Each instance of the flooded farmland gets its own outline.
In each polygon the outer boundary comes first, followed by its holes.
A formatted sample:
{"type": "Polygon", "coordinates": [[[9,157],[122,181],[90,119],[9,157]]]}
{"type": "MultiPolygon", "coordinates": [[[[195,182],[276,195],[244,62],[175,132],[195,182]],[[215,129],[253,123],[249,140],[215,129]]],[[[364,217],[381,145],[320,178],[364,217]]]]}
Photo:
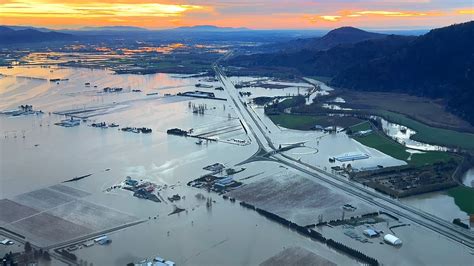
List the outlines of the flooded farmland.
{"type": "MultiPolygon", "coordinates": [[[[336,265],[355,265],[356,260],[317,241],[313,241],[238,204],[224,199],[217,193],[191,187],[187,183],[210,172],[202,168],[218,162],[230,169],[251,157],[260,148],[248,135],[238,117],[236,108],[231,102],[178,96],[182,92],[197,90],[196,84],[206,84],[198,90],[213,93],[217,97],[229,99],[226,91],[215,90],[221,82],[201,78],[167,74],[137,75],[116,75],[109,71],[79,68],[16,67],[12,69],[0,68],[0,110],[10,110],[27,103],[43,114],[19,116],[0,115],[0,197],[2,210],[21,205],[24,211],[20,217],[0,217],[0,226],[19,232],[35,244],[41,246],[62,247],[83,243],[82,237],[89,239],[106,233],[113,243],[79,248],[73,251],[77,256],[97,265],[121,265],[159,256],[175,261],[179,265],[257,265],[293,246],[305,249],[336,265]],[[155,185],[163,201],[155,202],[132,196],[133,192],[113,187],[125,180],[128,175],[135,180],[146,180],[155,185]],[[57,224],[69,223],[63,234],[49,236],[48,231],[34,232],[35,218],[47,223],[62,218],[57,224]],[[179,128],[213,140],[200,142],[195,138],[166,134],[170,128],[179,128]],[[80,126],[64,127],[54,124],[66,119],[65,113],[80,116],[80,126]],[[124,127],[153,129],[151,134],[122,131],[124,127]],[[120,125],[116,127],[98,128],[90,125],[102,122],[120,125]],[[107,88],[124,88],[119,92],[103,92],[107,88]],[[204,113],[195,113],[193,106],[202,106],[204,113]],[[175,195],[181,196],[177,201],[166,200],[175,195]],[[177,208],[184,210],[178,213],[172,213],[177,208]],[[36,216],[42,211],[45,217],[36,216]],[[123,226],[138,221],[135,225],[123,226]]],[[[357,215],[380,210],[367,202],[321,182],[308,175],[273,161],[256,161],[239,166],[246,169],[231,176],[244,184],[230,194],[239,201],[244,200],[306,225],[317,223],[319,213],[330,219],[336,219],[343,213],[341,205],[348,204],[358,207],[357,215]],[[320,196],[304,200],[286,201],[289,192],[293,199],[313,193],[320,196]]],[[[320,232],[341,242],[347,242],[385,264],[467,265],[472,259],[468,249],[417,225],[398,228],[398,234],[405,242],[401,248],[379,244],[380,239],[367,243],[358,242],[344,234],[344,230],[362,231],[363,225],[344,229],[340,226],[317,228],[320,232]],[[411,246],[428,244],[455,255],[457,261],[446,261],[443,253],[418,254],[411,246]],[[401,254],[406,260],[399,261],[401,254]]],[[[350,162],[355,167],[372,167],[380,164],[393,166],[406,164],[353,140],[344,133],[331,134],[313,131],[304,132],[282,128],[272,123],[258,106],[250,105],[250,109],[262,122],[274,142],[280,145],[304,141],[304,146],[282,152],[301,161],[329,171],[333,165],[327,158],[355,151],[369,154],[369,159],[350,162]]],[[[285,96],[298,93],[298,87],[312,86],[308,83],[295,83],[284,89],[245,88],[256,96],[285,96]]],[[[439,203],[416,198],[406,202],[447,219],[460,216],[461,211],[445,214],[434,210],[439,203]]],[[[455,206],[453,200],[442,205],[449,210],[455,206]]],[[[406,223],[402,217],[400,222],[390,220],[390,224],[406,223]]],[[[380,225],[385,232],[389,226],[380,225]]]]}

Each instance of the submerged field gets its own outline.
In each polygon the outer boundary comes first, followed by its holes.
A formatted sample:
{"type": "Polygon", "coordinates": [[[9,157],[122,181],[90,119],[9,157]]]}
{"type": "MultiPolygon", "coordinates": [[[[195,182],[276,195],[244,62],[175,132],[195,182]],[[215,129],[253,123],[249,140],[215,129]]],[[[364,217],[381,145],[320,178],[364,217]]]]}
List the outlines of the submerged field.
{"type": "Polygon", "coordinates": [[[467,122],[456,116],[448,112],[441,101],[399,93],[377,92],[343,91],[342,90],[340,97],[344,98],[347,102],[344,104],[355,109],[370,110],[385,110],[404,115],[410,117],[430,126],[446,128],[457,130],[474,132],[474,127],[467,122]]]}
{"type": "Polygon", "coordinates": [[[470,133],[460,132],[452,130],[440,128],[432,127],[412,119],[404,115],[388,111],[379,111],[375,113],[381,116],[389,121],[403,125],[412,129],[416,131],[417,133],[411,137],[414,140],[431,144],[453,147],[457,147],[472,150],[474,149],[474,134],[470,133]]]}
{"type": "MultiPolygon", "coordinates": [[[[397,93],[367,92],[362,92],[341,90],[337,90],[333,95],[344,99],[343,103],[336,103],[343,108],[350,108],[353,110],[332,110],[329,112],[355,115],[370,116],[372,115],[381,117],[390,122],[402,125],[417,132],[411,138],[412,140],[434,145],[470,150],[474,150],[474,126],[444,109],[443,102],[426,98],[397,93]]],[[[303,108],[304,112],[310,114],[314,113],[317,116],[321,116],[322,112],[328,111],[321,107],[321,103],[314,103],[303,108]]]]}
{"type": "Polygon", "coordinates": [[[364,214],[373,211],[372,207],[368,206],[345,195],[334,191],[309,179],[293,173],[283,173],[276,175],[268,176],[257,181],[248,184],[232,191],[229,195],[237,199],[254,205],[259,208],[269,211],[298,224],[305,225],[313,224],[318,219],[318,215],[323,215],[326,220],[341,218],[341,209],[344,204],[351,204],[357,208],[350,214],[354,216],[364,214]],[[308,195],[314,195],[309,198],[308,195]]]}
{"type": "MultiPolygon", "coordinates": [[[[360,136],[354,137],[355,140],[365,145],[376,149],[388,155],[401,160],[406,161],[409,165],[419,166],[427,164],[431,164],[436,162],[452,160],[459,160],[459,157],[445,152],[432,151],[412,153],[408,152],[407,148],[377,131],[365,136],[360,136]]],[[[357,129],[353,129],[353,131],[357,131],[357,129]]],[[[363,124],[358,127],[363,127],[363,124]]]]}

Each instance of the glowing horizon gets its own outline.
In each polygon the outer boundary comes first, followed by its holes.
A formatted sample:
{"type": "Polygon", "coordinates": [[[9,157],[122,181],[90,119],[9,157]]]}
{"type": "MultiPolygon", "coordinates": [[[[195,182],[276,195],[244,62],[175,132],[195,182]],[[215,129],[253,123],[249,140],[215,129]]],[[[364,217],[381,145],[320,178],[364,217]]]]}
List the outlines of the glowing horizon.
{"type": "Polygon", "coordinates": [[[0,0],[0,25],[15,25],[57,28],[77,28],[89,26],[134,26],[148,28],[169,28],[181,26],[208,25],[231,27],[244,27],[256,29],[288,29],[333,28],[348,25],[359,27],[397,28],[424,27],[434,27],[474,20],[474,8],[471,0],[390,0],[386,1],[368,0],[246,0],[239,1],[229,0],[211,0],[207,1],[199,0],[107,0],[103,1],[93,0],[71,0],[66,2],[58,0],[0,0]]]}

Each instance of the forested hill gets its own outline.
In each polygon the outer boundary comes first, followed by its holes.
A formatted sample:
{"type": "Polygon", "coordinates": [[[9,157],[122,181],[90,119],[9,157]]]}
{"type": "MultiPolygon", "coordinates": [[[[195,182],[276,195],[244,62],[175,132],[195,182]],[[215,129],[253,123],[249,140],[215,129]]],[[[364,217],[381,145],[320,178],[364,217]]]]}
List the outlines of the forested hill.
{"type": "Polygon", "coordinates": [[[449,27],[433,30],[400,49],[395,53],[386,55],[376,59],[356,64],[338,73],[331,82],[336,86],[360,90],[387,91],[400,91],[432,98],[442,98],[446,100],[447,105],[450,110],[474,124],[474,21],[466,23],[455,25],[449,27]]]}
{"type": "Polygon", "coordinates": [[[374,33],[351,27],[342,27],[332,30],[321,37],[298,39],[285,42],[276,43],[267,45],[266,48],[271,51],[280,51],[293,52],[301,50],[321,51],[345,44],[352,44],[368,40],[377,39],[383,38],[387,36],[386,34],[374,33]]]}
{"type": "Polygon", "coordinates": [[[302,50],[297,52],[287,53],[282,52],[278,53],[236,57],[228,63],[234,65],[257,68],[262,66],[269,67],[292,67],[298,70],[302,75],[325,76],[332,78],[331,85],[344,88],[358,90],[406,92],[411,94],[444,99],[448,110],[459,115],[474,125],[474,21],[433,30],[426,34],[418,37],[407,37],[391,35],[381,39],[374,39],[347,45],[342,45],[323,51],[302,50]]]}

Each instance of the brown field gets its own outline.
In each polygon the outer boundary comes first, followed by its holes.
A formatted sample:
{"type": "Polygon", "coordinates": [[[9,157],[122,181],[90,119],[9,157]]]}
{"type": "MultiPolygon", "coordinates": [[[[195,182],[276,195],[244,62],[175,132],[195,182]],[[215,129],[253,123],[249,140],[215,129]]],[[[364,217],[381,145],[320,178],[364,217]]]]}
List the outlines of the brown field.
{"type": "Polygon", "coordinates": [[[355,109],[378,109],[391,111],[404,114],[416,120],[435,127],[454,129],[463,131],[474,132],[474,127],[467,122],[456,116],[446,111],[441,101],[399,93],[367,92],[349,91],[343,90],[340,96],[345,99],[347,103],[343,105],[355,109]]]}
{"type": "Polygon", "coordinates": [[[358,208],[346,216],[358,216],[370,212],[374,212],[372,208],[345,195],[334,191],[314,181],[292,173],[283,173],[285,174],[272,175],[242,186],[230,192],[229,196],[236,198],[237,200],[244,201],[264,210],[271,212],[291,221],[301,225],[308,225],[317,223],[319,215],[323,215],[325,221],[341,218],[343,204],[350,204],[358,208]]]}
{"type": "Polygon", "coordinates": [[[90,194],[87,192],[63,185],[57,185],[33,191],[16,196],[12,199],[4,199],[0,200],[0,225],[8,229],[24,236],[31,242],[42,247],[54,245],[93,233],[97,233],[107,230],[113,229],[138,220],[138,218],[128,214],[83,200],[82,198],[90,194]]]}
{"type": "Polygon", "coordinates": [[[265,261],[260,264],[260,266],[283,266],[287,265],[310,266],[314,265],[323,266],[332,266],[336,265],[336,264],[310,251],[300,247],[289,247],[272,257],[265,261]]]}

